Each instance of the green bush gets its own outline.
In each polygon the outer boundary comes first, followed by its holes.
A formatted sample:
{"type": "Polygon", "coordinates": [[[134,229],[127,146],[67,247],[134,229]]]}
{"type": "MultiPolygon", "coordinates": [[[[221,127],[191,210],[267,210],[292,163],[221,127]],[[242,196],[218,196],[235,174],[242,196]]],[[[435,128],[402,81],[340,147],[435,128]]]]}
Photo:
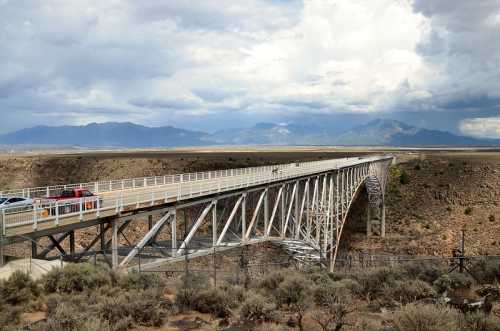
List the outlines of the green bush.
{"type": "Polygon", "coordinates": [[[482,258],[473,262],[471,269],[473,272],[474,276],[479,283],[489,283],[500,282],[500,259],[494,259],[482,258]]]}
{"type": "Polygon", "coordinates": [[[496,316],[492,315],[486,315],[483,313],[469,313],[464,315],[460,322],[461,325],[460,330],[463,331],[500,331],[500,318],[496,316]]]}
{"type": "Polygon", "coordinates": [[[472,207],[466,207],[464,211],[464,214],[466,215],[470,215],[474,212],[473,211],[472,207]]]}
{"type": "Polygon", "coordinates": [[[469,276],[464,274],[458,273],[452,273],[450,274],[445,274],[439,277],[433,284],[439,293],[441,293],[447,290],[461,289],[470,288],[474,280],[469,276]]]}
{"type": "Polygon", "coordinates": [[[108,269],[100,266],[96,267],[87,263],[80,264],[68,264],[61,268],[55,268],[49,271],[41,280],[44,289],[47,293],[62,292],[67,293],[76,292],[80,292],[85,290],[98,288],[103,286],[112,284],[112,279],[111,274],[108,269]]]}
{"type": "Polygon", "coordinates": [[[360,284],[361,288],[361,294],[367,296],[374,298],[378,297],[383,291],[384,286],[391,286],[396,280],[405,279],[405,273],[398,269],[384,268],[379,268],[370,271],[364,272],[360,272],[352,275],[353,278],[360,284]]]}
{"type": "Polygon", "coordinates": [[[316,285],[313,292],[314,300],[317,306],[323,307],[327,307],[331,306],[336,303],[347,303],[351,301],[351,291],[347,288],[344,285],[341,281],[334,282],[330,281],[321,285],[316,285]]]}
{"type": "Polygon", "coordinates": [[[158,273],[149,273],[133,271],[120,276],[118,282],[118,283],[121,288],[128,290],[137,290],[156,289],[162,292],[165,286],[164,281],[158,273]]]}
{"type": "Polygon", "coordinates": [[[458,330],[459,324],[459,316],[457,312],[445,307],[433,305],[415,305],[411,304],[406,306],[400,311],[395,314],[393,324],[393,331],[431,331],[458,330]]]}
{"type": "Polygon", "coordinates": [[[447,271],[441,266],[431,261],[416,261],[414,262],[407,262],[400,266],[400,269],[405,273],[405,278],[412,279],[419,279],[428,283],[431,284],[442,275],[447,271]]]}
{"type": "Polygon", "coordinates": [[[415,301],[427,298],[432,298],[437,296],[436,292],[430,285],[423,281],[419,280],[412,280],[408,281],[396,281],[393,285],[384,287],[383,297],[394,300],[403,304],[407,304],[415,301]]]}
{"type": "Polygon", "coordinates": [[[180,310],[189,309],[193,307],[194,307],[196,299],[197,299],[196,294],[196,290],[189,288],[182,288],[177,291],[175,298],[175,304],[180,310]]]}
{"type": "Polygon", "coordinates": [[[260,289],[262,289],[269,292],[274,292],[284,280],[287,272],[283,270],[278,270],[280,271],[273,271],[268,274],[266,274],[263,278],[259,280],[255,286],[256,287],[260,289]]]}
{"type": "Polygon", "coordinates": [[[2,325],[4,327],[17,325],[20,321],[20,316],[23,309],[20,307],[5,305],[0,304],[0,330],[2,325]]]}
{"type": "Polygon", "coordinates": [[[110,325],[114,325],[128,319],[129,321],[140,325],[157,327],[162,325],[166,316],[166,311],[161,305],[162,294],[154,290],[138,291],[133,290],[114,297],[102,297],[97,300],[96,311],[104,320],[109,321],[110,325]]]}
{"type": "Polygon", "coordinates": [[[225,284],[221,285],[220,289],[228,299],[229,302],[231,306],[231,308],[235,308],[236,307],[245,300],[246,296],[246,292],[244,288],[238,285],[232,285],[227,283],[223,283],[225,284]]]}
{"type": "Polygon", "coordinates": [[[209,313],[217,317],[223,318],[229,316],[231,312],[230,307],[234,305],[221,289],[217,288],[209,288],[211,289],[204,290],[200,292],[196,295],[192,304],[192,308],[202,313],[209,313]]]}
{"type": "Polygon", "coordinates": [[[287,275],[283,281],[281,282],[276,290],[276,300],[279,305],[292,305],[304,301],[306,296],[310,295],[312,287],[310,281],[301,274],[297,273],[295,274],[287,275]]]}
{"type": "Polygon", "coordinates": [[[35,298],[39,295],[39,289],[35,281],[34,282],[29,274],[21,271],[15,271],[6,281],[0,282],[0,303],[3,302],[14,305],[26,303],[35,298]]]}
{"type": "Polygon", "coordinates": [[[410,180],[409,174],[403,169],[400,174],[399,176],[399,180],[402,185],[406,185],[409,184],[410,180]]]}
{"type": "Polygon", "coordinates": [[[276,305],[263,296],[257,293],[250,292],[245,300],[242,304],[240,311],[240,316],[242,320],[246,321],[263,322],[265,321],[269,322],[274,320],[275,316],[274,312],[276,308],[276,305]]]}

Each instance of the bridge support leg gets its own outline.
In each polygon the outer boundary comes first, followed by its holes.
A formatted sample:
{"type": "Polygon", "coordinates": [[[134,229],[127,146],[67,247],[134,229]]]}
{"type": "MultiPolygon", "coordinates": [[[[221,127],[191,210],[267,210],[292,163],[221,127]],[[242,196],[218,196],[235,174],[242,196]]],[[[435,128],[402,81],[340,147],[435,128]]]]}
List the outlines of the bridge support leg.
{"type": "Polygon", "coordinates": [[[35,259],[38,257],[37,244],[38,239],[37,238],[33,238],[31,242],[31,256],[34,260],[35,259]]]}
{"type": "Polygon", "coordinates": [[[70,254],[72,257],[75,253],[75,235],[74,231],[71,231],[69,235],[70,254]]]}
{"type": "Polygon", "coordinates": [[[118,267],[118,228],[117,223],[116,225],[117,220],[112,220],[112,247],[112,268],[115,269],[118,267]]]}
{"type": "Polygon", "coordinates": [[[385,218],[386,214],[385,205],[385,201],[382,201],[381,212],[381,234],[380,232],[381,237],[385,237],[385,231],[386,233],[385,226],[385,218]]]}

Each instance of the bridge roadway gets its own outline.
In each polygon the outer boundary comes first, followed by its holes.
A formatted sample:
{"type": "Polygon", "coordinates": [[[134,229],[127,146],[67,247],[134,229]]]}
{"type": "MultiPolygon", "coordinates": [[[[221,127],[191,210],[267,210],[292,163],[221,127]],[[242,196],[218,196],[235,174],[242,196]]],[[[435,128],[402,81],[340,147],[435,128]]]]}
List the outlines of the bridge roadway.
{"type": "Polygon", "coordinates": [[[346,158],[258,167],[159,177],[151,177],[140,179],[69,185],[28,189],[0,193],[4,196],[21,195],[36,197],[42,195],[31,211],[24,211],[14,208],[3,209],[0,218],[2,233],[3,238],[17,237],[40,231],[77,223],[88,223],[98,219],[136,212],[148,207],[166,205],[183,200],[187,200],[264,184],[277,182],[338,169],[348,168],[357,165],[370,163],[376,161],[391,159],[392,156],[378,156],[346,158]],[[53,194],[58,190],[72,187],[82,187],[89,188],[97,197],[74,199],[56,202],[43,200],[43,193],[53,194]],[[93,204],[92,208],[85,210],[87,204],[93,204]]]}

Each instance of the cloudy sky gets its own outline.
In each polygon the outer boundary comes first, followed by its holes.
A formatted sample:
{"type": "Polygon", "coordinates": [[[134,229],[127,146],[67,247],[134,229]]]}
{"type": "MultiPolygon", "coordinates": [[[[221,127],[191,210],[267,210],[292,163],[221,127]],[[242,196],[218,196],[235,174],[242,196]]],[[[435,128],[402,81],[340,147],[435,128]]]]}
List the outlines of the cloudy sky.
{"type": "Polygon", "coordinates": [[[111,121],[129,121],[152,126],[168,125],[212,131],[226,127],[250,126],[259,121],[284,122],[317,114],[358,114],[402,119],[414,125],[442,129],[482,137],[500,137],[500,0],[191,0],[151,0],[145,1],[103,0],[74,1],[56,0],[0,0],[0,133],[39,124],[53,125],[111,121]]]}

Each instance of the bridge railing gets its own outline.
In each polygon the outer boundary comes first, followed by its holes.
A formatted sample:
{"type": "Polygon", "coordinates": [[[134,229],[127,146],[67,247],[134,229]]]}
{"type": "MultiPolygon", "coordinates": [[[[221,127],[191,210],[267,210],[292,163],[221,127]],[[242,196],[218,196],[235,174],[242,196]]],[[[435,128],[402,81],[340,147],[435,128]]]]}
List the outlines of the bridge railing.
{"type": "MultiPolygon", "coordinates": [[[[46,198],[59,195],[63,190],[80,189],[87,189],[95,194],[145,187],[149,187],[158,186],[182,182],[187,182],[234,176],[239,176],[251,173],[256,173],[268,171],[270,169],[283,169],[289,167],[294,164],[279,164],[277,165],[229,169],[213,171],[189,173],[159,176],[114,180],[99,181],[82,183],[58,185],[46,186],[0,191],[0,197],[7,197],[46,198]]],[[[323,162],[321,161],[312,161],[315,162],[323,162]]]]}
{"type": "MultiPolygon", "coordinates": [[[[35,231],[41,223],[57,226],[62,222],[71,218],[75,221],[84,221],[106,216],[112,216],[121,212],[158,205],[231,190],[289,179],[322,172],[386,159],[388,157],[371,157],[360,159],[338,159],[252,168],[213,171],[211,172],[164,176],[160,183],[157,179],[144,179],[141,186],[127,180],[119,181],[123,188],[107,195],[102,194],[86,198],[62,200],[44,199],[38,199],[34,205],[24,209],[14,208],[7,208],[1,209],[0,216],[2,234],[7,235],[7,229],[21,226],[32,225],[35,231]],[[156,185],[147,185],[155,180],[156,185]],[[128,190],[128,188],[135,188],[138,190],[128,190]],[[166,177],[171,181],[163,181],[166,177]]],[[[108,188],[114,188],[113,183],[108,188]]]]}

